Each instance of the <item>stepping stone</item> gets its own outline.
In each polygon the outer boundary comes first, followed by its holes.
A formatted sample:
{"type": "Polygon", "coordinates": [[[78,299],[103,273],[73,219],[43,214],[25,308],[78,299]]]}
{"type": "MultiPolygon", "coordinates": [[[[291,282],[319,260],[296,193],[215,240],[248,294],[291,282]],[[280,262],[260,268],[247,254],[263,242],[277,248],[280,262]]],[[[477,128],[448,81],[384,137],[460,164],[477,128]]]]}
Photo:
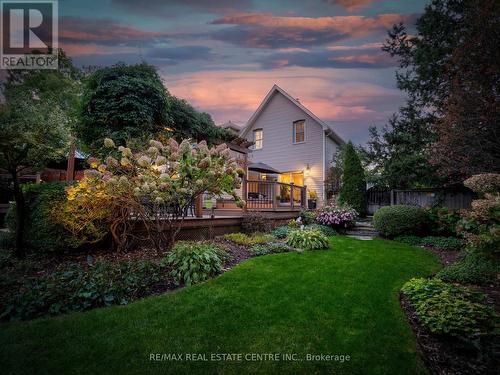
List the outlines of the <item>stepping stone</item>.
{"type": "Polygon", "coordinates": [[[347,235],[347,237],[348,237],[360,240],[373,240],[374,237],[370,236],[362,235],[347,235]]]}

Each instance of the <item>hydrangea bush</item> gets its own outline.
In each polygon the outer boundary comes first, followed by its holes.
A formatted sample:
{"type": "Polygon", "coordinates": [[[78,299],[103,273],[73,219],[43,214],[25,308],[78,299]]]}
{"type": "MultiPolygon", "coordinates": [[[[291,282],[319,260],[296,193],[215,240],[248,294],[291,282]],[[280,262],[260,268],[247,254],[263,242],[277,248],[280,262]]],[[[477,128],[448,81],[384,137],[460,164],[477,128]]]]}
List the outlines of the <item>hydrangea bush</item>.
{"type": "Polygon", "coordinates": [[[319,211],[316,217],[317,222],[322,225],[330,226],[337,229],[344,229],[352,225],[357,215],[357,211],[348,206],[343,206],[329,205],[319,210],[319,211]]]}
{"type": "Polygon", "coordinates": [[[244,203],[234,190],[241,187],[241,176],[245,173],[231,156],[228,147],[224,144],[210,148],[204,140],[195,145],[189,140],[183,140],[180,144],[172,138],[163,143],[152,139],[147,150],[134,151],[130,148],[121,146],[117,148],[112,139],[106,139],[104,145],[111,152],[103,161],[93,158],[89,159],[90,169],[85,171],[84,179],[67,191],[68,200],[64,202],[63,207],[58,207],[60,222],[73,233],[78,232],[82,225],[88,228],[85,232],[102,235],[103,231],[95,229],[91,226],[105,227],[111,234],[118,249],[124,249],[131,238],[135,223],[139,221],[145,228],[148,238],[152,240],[157,250],[171,247],[190,206],[194,204],[196,197],[205,192],[218,196],[226,193],[231,195],[240,207],[244,203]]]}

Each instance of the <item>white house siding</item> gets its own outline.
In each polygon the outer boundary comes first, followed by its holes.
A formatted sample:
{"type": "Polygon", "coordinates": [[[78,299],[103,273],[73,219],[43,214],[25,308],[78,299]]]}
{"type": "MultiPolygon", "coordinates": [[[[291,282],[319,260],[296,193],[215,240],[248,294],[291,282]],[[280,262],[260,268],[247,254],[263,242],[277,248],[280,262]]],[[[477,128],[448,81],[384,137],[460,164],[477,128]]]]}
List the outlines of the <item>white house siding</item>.
{"type": "Polygon", "coordinates": [[[253,150],[248,157],[254,162],[263,162],[282,172],[305,171],[308,163],[310,168],[309,176],[304,178],[304,183],[309,190],[316,190],[320,204],[323,200],[324,194],[323,165],[324,140],[322,126],[290,101],[279,92],[275,92],[267,105],[255,121],[252,126],[246,134],[247,140],[253,140],[253,129],[263,129],[263,149],[253,150]],[[305,119],[305,143],[293,144],[293,121],[305,119]]]}
{"type": "Polygon", "coordinates": [[[332,166],[332,161],[334,156],[337,151],[338,146],[336,144],[331,138],[327,137],[325,137],[325,179],[329,168],[332,166]]]}

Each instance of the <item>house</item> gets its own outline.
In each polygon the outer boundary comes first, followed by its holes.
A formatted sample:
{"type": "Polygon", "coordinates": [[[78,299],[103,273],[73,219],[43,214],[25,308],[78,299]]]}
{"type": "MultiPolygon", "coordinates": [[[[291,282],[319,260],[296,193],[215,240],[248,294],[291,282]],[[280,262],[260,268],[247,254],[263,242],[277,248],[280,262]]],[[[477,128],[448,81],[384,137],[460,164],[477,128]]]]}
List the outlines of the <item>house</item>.
{"type": "MultiPolygon", "coordinates": [[[[249,198],[254,194],[260,194],[260,190],[253,193],[251,181],[277,181],[286,185],[280,190],[286,189],[287,185],[300,186],[306,186],[308,197],[316,195],[319,207],[326,201],[324,181],[331,161],[338,148],[345,143],[335,132],[332,127],[320,119],[297,100],[278,86],[274,85],[240,133],[240,137],[254,143],[249,158],[250,163],[263,163],[271,168],[269,172],[249,170],[247,179],[249,180],[248,191],[249,198]],[[272,173],[273,169],[280,173],[272,173]]],[[[299,190],[294,188],[295,194],[285,191],[284,195],[293,195],[295,201],[302,200],[297,195],[299,190]]],[[[262,189],[262,184],[254,184],[257,189],[262,189]]]]}
{"type": "Polygon", "coordinates": [[[240,130],[241,132],[241,127],[231,121],[226,121],[228,122],[218,125],[218,126],[231,132],[235,134],[239,134],[240,130]]]}

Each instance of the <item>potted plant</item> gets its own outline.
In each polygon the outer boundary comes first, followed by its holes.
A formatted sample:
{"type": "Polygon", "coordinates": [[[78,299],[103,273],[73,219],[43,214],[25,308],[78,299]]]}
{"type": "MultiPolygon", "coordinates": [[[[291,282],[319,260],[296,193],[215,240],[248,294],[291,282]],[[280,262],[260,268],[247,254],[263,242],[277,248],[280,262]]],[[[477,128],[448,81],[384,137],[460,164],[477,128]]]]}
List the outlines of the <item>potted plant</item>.
{"type": "Polygon", "coordinates": [[[307,201],[308,203],[308,209],[316,209],[317,205],[317,192],[313,190],[309,191],[309,197],[307,201]]]}

